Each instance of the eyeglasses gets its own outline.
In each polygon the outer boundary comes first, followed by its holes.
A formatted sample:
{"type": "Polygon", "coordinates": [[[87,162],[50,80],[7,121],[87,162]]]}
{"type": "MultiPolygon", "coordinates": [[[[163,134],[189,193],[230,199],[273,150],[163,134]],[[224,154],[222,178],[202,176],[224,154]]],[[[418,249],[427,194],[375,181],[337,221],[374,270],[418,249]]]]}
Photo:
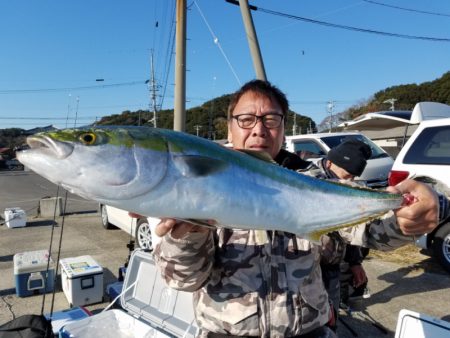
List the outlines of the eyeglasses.
{"type": "Polygon", "coordinates": [[[257,123],[259,119],[265,127],[269,129],[274,129],[279,127],[284,118],[284,115],[278,114],[267,114],[262,116],[258,116],[253,114],[238,114],[231,117],[236,120],[239,127],[245,129],[249,129],[254,128],[257,123]]]}

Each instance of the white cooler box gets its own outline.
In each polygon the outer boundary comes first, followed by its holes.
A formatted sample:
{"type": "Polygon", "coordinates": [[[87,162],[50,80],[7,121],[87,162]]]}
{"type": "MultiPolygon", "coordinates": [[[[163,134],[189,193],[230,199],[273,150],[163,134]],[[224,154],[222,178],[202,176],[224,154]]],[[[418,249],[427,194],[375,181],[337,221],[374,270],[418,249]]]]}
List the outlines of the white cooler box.
{"type": "Polygon", "coordinates": [[[25,227],[26,225],[26,213],[20,208],[6,208],[4,213],[5,223],[8,228],[25,227]]]}
{"type": "Polygon", "coordinates": [[[62,288],[70,306],[79,306],[103,302],[103,268],[90,256],[78,256],[80,257],[75,257],[60,259],[62,288]]]}
{"type": "Polygon", "coordinates": [[[36,251],[31,251],[15,254],[13,258],[14,264],[14,272],[16,291],[17,296],[21,297],[30,296],[36,293],[44,293],[53,291],[54,283],[54,265],[52,259],[49,260],[49,254],[47,250],[38,250],[36,251]],[[47,271],[48,259],[49,261],[49,270],[47,271]]]}
{"type": "Polygon", "coordinates": [[[395,338],[441,338],[450,337],[450,322],[446,321],[423,314],[405,309],[402,309],[399,313],[395,335],[395,338]]]}
{"type": "Polygon", "coordinates": [[[155,337],[195,337],[197,331],[192,302],[192,293],[179,291],[169,288],[161,277],[159,270],[154,264],[152,254],[139,250],[135,250],[132,255],[128,266],[123,288],[124,291],[120,299],[122,307],[125,311],[118,309],[108,310],[65,326],[60,331],[60,338],[115,337],[133,337],[138,338],[155,337]]]}

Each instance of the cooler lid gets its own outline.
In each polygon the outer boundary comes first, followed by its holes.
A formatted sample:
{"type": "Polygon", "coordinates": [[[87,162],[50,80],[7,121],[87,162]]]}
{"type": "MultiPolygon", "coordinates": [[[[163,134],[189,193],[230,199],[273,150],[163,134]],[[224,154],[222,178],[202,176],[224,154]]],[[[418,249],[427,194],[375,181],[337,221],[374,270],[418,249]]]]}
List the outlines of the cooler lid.
{"type": "Polygon", "coordinates": [[[154,262],[152,254],[141,250],[136,250],[132,253],[127,270],[123,286],[124,291],[121,296],[121,307],[134,316],[148,323],[153,327],[165,333],[176,336],[191,337],[195,337],[197,330],[194,314],[192,300],[192,293],[178,291],[167,286],[154,262]]]}
{"type": "Polygon", "coordinates": [[[72,257],[60,259],[60,263],[61,269],[63,269],[67,275],[69,279],[74,278],[81,276],[87,275],[98,274],[103,272],[103,268],[89,255],[84,255],[86,256],[72,257]]]}
{"type": "Polygon", "coordinates": [[[450,322],[412,311],[404,309],[402,309],[399,314],[396,330],[395,338],[408,338],[412,337],[419,338],[435,338],[450,337],[450,322]]]}
{"type": "MultiPolygon", "coordinates": [[[[39,250],[35,251],[31,251],[19,253],[15,254],[13,259],[14,263],[14,274],[28,273],[32,272],[45,271],[47,268],[47,264],[49,257],[48,250],[39,250]]],[[[53,261],[50,256],[49,269],[53,269],[54,265],[53,261]]]]}
{"type": "Polygon", "coordinates": [[[5,212],[4,212],[5,214],[10,213],[15,214],[13,213],[21,214],[25,214],[25,211],[22,209],[18,207],[13,207],[11,208],[5,208],[5,212]]]}

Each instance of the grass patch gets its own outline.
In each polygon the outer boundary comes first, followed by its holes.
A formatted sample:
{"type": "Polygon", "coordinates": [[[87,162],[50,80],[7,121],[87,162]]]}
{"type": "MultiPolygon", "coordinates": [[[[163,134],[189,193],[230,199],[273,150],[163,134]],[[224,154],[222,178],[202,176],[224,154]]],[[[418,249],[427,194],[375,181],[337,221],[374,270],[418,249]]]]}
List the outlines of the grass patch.
{"type": "Polygon", "coordinates": [[[409,266],[417,269],[422,271],[438,273],[442,274],[446,274],[446,272],[439,264],[434,258],[422,252],[423,249],[417,247],[413,244],[408,244],[392,251],[386,252],[379,251],[375,250],[370,250],[369,254],[367,258],[377,259],[398,264],[404,266],[409,266]]]}

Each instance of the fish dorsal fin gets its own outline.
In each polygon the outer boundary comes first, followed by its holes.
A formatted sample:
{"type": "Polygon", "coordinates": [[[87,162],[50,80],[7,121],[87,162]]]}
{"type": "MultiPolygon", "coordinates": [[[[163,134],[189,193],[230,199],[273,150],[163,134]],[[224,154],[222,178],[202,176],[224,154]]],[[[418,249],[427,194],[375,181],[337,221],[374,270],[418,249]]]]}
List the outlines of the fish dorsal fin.
{"type": "Polygon", "coordinates": [[[192,155],[177,155],[173,157],[175,165],[185,177],[191,177],[206,176],[213,173],[220,171],[226,168],[228,164],[226,162],[219,159],[204,156],[192,155]]]}
{"type": "Polygon", "coordinates": [[[256,158],[273,164],[277,164],[271,157],[267,152],[263,151],[254,150],[246,149],[236,149],[239,151],[256,158]]]}

